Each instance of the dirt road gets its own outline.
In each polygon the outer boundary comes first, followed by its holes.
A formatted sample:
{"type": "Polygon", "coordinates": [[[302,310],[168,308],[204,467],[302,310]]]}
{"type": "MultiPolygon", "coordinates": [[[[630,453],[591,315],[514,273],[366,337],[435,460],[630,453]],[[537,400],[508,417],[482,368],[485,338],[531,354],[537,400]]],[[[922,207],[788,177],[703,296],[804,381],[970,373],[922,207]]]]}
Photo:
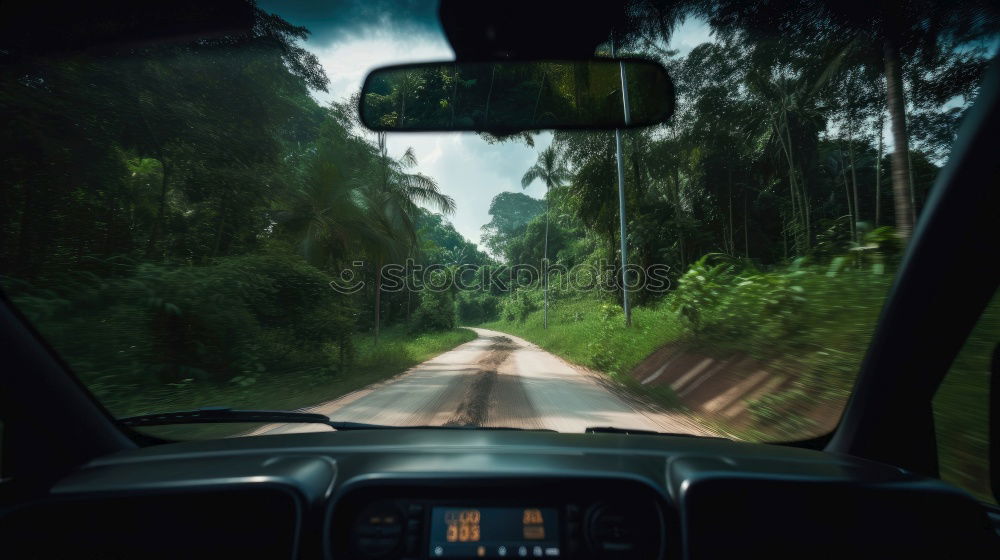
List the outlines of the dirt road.
{"type": "MultiPolygon", "coordinates": [[[[686,414],[659,410],[630,396],[601,375],[578,368],[526,341],[503,333],[477,328],[478,338],[416,366],[394,378],[309,409],[329,416],[332,420],[392,425],[484,426],[551,429],[562,432],[582,432],[586,427],[601,426],[710,435],[686,414]]],[[[328,430],[320,425],[270,425],[255,431],[254,435],[328,430]]]]}

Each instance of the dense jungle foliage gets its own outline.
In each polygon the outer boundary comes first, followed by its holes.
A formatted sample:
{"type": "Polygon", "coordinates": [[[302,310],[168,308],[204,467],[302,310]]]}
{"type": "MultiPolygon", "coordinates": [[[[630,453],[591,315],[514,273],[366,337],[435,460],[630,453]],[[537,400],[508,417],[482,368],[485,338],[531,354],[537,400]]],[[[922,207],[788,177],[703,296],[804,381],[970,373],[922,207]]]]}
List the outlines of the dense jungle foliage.
{"type": "MultiPolygon", "coordinates": [[[[749,404],[760,422],[787,439],[812,436],[810,420],[788,413],[796,402],[822,400],[842,407],[907,241],[987,66],[996,53],[999,18],[990,3],[881,2],[860,11],[823,2],[706,0],[678,2],[633,2],[616,45],[619,54],[656,59],[669,70],[677,89],[677,112],[668,124],[622,132],[627,250],[621,254],[615,136],[611,131],[557,132],[519,182],[494,197],[479,245],[462,237],[446,219],[457,207],[433,178],[421,173],[413,149],[391,157],[387,137],[359,126],[356,95],[325,105],[316,100],[331,82],[315,54],[303,47],[310,32],[257,8],[252,30],[190,41],[131,44],[105,50],[40,54],[0,48],[0,182],[0,286],[94,393],[116,415],[220,404],[283,408],[305,407],[382,378],[472,337],[457,324],[486,324],[524,336],[563,356],[622,378],[646,356],[665,343],[682,343],[706,352],[742,351],[764,360],[781,359],[800,374],[794,389],[749,404]],[[666,267],[669,289],[632,289],[633,325],[626,328],[616,271],[622,264],[666,267]],[[672,34],[692,20],[708,26],[712,39],[680,52],[672,34]],[[428,291],[419,284],[467,275],[494,278],[507,282],[428,291]],[[511,266],[556,270],[546,283],[537,276],[510,281],[511,266]],[[538,181],[547,189],[542,201],[518,191],[538,181]],[[568,282],[581,269],[587,288],[568,282]],[[387,264],[403,267],[391,276],[382,272],[387,264]]],[[[944,475],[985,497],[985,372],[988,350],[1000,337],[996,303],[985,316],[937,399],[944,475]]],[[[379,91],[387,107],[414,95],[441,112],[462,83],[442,74],[402,91],[379,91]]],[[[568,96],[567,84],[539,74],[525,83],[535,98],[568,96]]],[[[482,133],[484,142],[535,142],[532,131],[505,137],[482,133]]],[[[675,395],[649,396],[677,406],[675,395]]]]}

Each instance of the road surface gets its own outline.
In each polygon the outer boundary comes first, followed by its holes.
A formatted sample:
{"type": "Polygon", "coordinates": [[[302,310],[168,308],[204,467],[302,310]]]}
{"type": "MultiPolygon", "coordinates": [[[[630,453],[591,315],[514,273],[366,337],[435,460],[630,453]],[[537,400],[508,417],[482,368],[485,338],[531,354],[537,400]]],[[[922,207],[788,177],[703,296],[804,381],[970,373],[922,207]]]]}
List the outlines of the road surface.
{"type": "MultiPolygon", "coordinates": [[[[659,410],[630,396],[602,375],[579,368],[525,340],[500,332],[476,328],[477,338],[416,366],[393,378],[307,410],[327,415],[333,420],[404,426],[424,425],[512,427],[552,429],[561,432],[581,432],[587,427],[604,426],[703,435],[711,435],[687,414],[659,410]]],[[[321,425],[285,424],[264,426],[253,435],[329,430],[321,425]]]]}

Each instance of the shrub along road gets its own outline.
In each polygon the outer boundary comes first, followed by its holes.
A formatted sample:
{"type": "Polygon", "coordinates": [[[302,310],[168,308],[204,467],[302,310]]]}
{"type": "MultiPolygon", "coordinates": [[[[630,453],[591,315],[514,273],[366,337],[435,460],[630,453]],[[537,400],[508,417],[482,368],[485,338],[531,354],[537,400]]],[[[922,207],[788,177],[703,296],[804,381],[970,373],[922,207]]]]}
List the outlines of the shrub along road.
{"type": "MultiPolygon", "coordinates": [[[[703,435],[712,435],[686,413],[661,410],[630,397],[605,377],[572,365],[522,339],[496,331],[475,328],[476,339],[414,367],[399,376],[310,409],[329,416],[332,420],[360,422],[398,426],[482,426],[556,430],[562,432],[581,432],[588,427],[612,427],[703,435]]],[[[323,426],[303,425],[270,425],[255,431],[254,435],[327,430],[323,426]]]]}

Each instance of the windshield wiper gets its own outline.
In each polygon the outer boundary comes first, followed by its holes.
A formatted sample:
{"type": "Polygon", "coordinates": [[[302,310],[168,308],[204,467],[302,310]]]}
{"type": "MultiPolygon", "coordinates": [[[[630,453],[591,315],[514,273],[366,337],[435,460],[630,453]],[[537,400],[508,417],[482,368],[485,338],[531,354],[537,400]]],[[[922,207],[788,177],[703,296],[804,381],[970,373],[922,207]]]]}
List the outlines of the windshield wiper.
{"type": "Polygon", "coordinates": [[[126,426],[135,427],[186,424],[217,423],[303,423],[324,424],[336,430],[382,429],[391,427],[374,424],[332,421],[329,417],[321,414],[274,410],[241,410],[224,407],[205,407],[201,409],[166,412],[120,418],[116,421],[126,426]]]}
{"type": "Polygon", "coordinates": [[[334,421],[322,414],[276,410],[243,410],[224,407],[204,407],[199,409],[174,411],[132,416],[115,419],[120,424],[130,427],[139,427],[169,425],[217,423],[322,424],[339,431],[375,429],[426,429],[540,431],[554,432],[556,430],[540,429],[528,429],[512,427],[488,427],[473,425],[444,425],[440,426],[426,425],[396,426],[354,422],[334,421]]]}
{"type": "MultiPolygon", "coordinates": [[[[118,418],[117,422],[125,426],[136,427],[187,424],[218,423],[279,423],[324,424],[336,430],[397,429],[504,430],[528,431],[520,428],[508,427],[484,427],[472,425],[432,426],[428,425],[396,426],[353,422],[333,421],[321,414],[278,410],[242,410],[225,407],[204,407],[197,409],[166,412],[118,418]]],[[[554,431],[554,430],[533,429],[529,431],[554,431]]]]}
{"type": "Polygon", "coordinates": [[[595,426],[585,428],[584,433],[610,433],[617,434],[640,435],[680,436],[685,437],[694,437],[712,439],[727,439],[715,436],[704,436],[687,433],[661,432],[650,430],[645,430],[626,428],[621,428],[609,426],[603,427],[595,426]]]}

